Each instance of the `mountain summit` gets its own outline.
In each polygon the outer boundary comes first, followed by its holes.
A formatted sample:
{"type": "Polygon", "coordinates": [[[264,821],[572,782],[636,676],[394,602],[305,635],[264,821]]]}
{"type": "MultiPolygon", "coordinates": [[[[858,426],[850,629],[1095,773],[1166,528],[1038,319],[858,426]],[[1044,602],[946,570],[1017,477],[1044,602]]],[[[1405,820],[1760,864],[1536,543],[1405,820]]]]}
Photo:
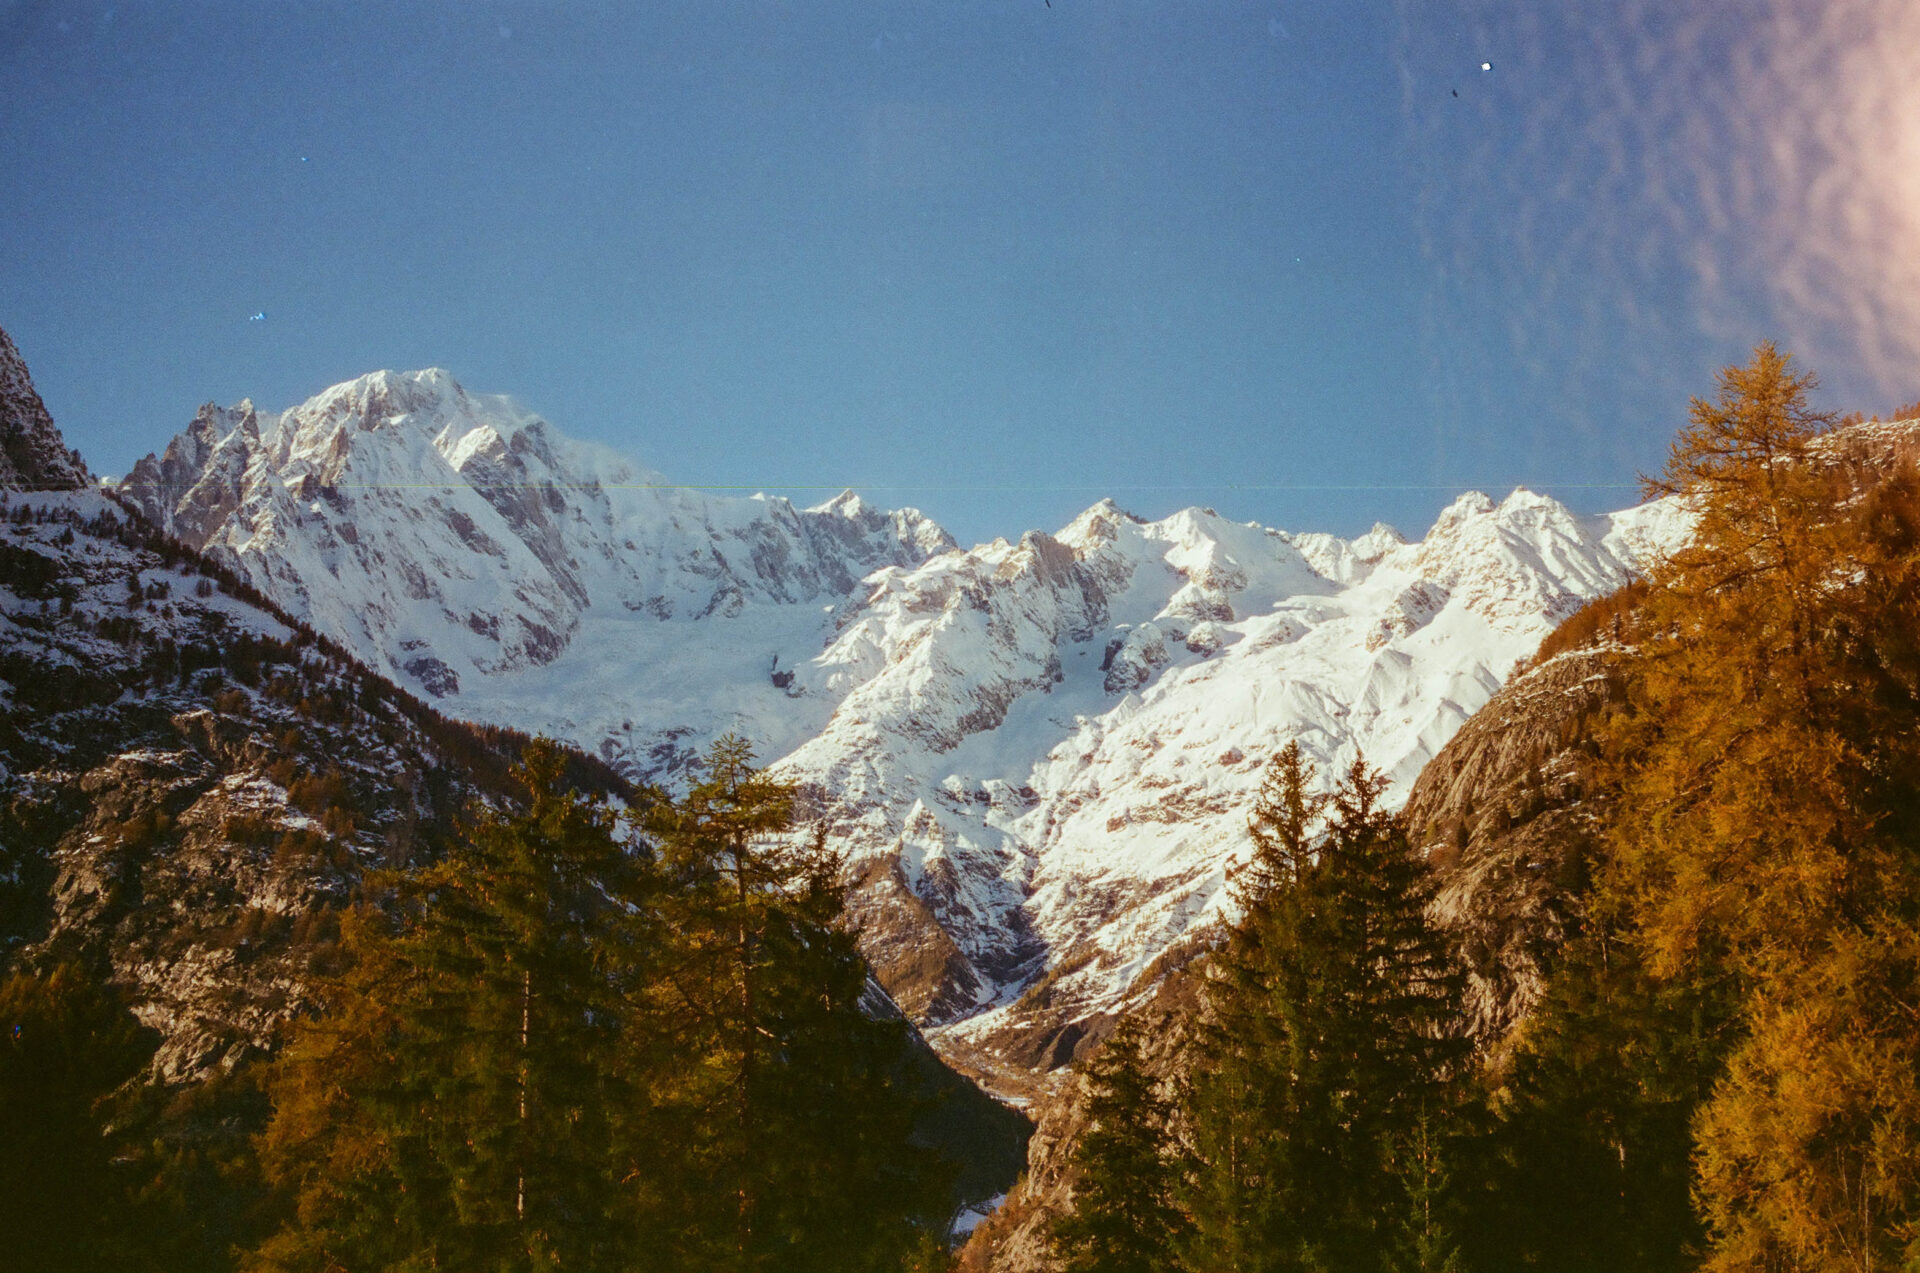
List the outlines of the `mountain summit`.
{"type": "MultiPolygon", "coordinates": [[[[943,530],[911,510],[882,514],[849,494],[815,509],[798,510],[784,499],[723,498],[675,485],[598,447],[573,441],[503,397],[470,394],[443,370],[364,375],[278,415],[208,404],[164,452],[138,463],[121,487],[149,516],[194,546],[222,555],[295,614],[338,638],[369,663],[435,697],[498,698],[494,709],[461,708],[469,715],[517,718],[523,711],[564,737],[584,737],[589,730],[540,706],[579,697],[559,691],[587,665],[600,669],[586,703],[665,700],[681,709],[663,716],[707,735],[726,728],[726,711],[700,701],[716,678],[766,684],[766,639],[710,652],[723,669],[687,677],[654,630],[659,623],[738,618],[745,610],[838,600],[874,568],[914,565],[954,545],[943,530]]],[[[616,740],[613,753],[642,777],[666,770],[690,753],[652,737],[630,747],[616,740]]]]}
{"type": "Polygon", "coordinates": [[[25,364],[14,343],[4,330],[0,330],[0,489],[23,490],[63,490],[87,487],[93,481],[78,452],[67,448],[34,387],[25,364]]]}

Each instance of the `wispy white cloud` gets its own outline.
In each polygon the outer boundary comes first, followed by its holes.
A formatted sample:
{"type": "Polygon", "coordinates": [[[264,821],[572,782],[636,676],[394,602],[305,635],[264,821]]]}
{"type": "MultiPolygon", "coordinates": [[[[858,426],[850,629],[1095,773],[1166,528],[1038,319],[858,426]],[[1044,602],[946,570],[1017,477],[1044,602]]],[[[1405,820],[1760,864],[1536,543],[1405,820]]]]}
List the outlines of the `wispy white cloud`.
{"type": "MultiPolygon", "coordinates": [[[[1913,61],[1920,44],[1920,8],[1905,0],[1828,0],[1819,6],[1781,2],[1750,34],[1751,49],[1730,89],[1731,134],[1741,152],[1753,155],[1752,180],[1738,185],[1728,201],[1734,216],[1754,229],[1752,236],[1732,241],[1747,252],[1727,265],[1764,273],[1779,301],[1793,338],[1815,364],[1852,359],[1884,394],[1911,396],[1920,385],[1920,74],[1913,61]]],[[[1702,165],[1703,184],[1715,180],[1711,166],[1702,165]]]]}
{"type": "Polygon", "coordinates": [[[1920,5],[1910,0],[1730,0],[1677,7],[1668,0],[1624,0],[1604,5],[1544,4],[1531,0],[1401,0],[1400,42],[1410,158],[1421,183],[1423,247],[1436,274],[1427,316],[1436,364],[1459,360],[1459,340],[1490,339],[1489,305],[1501,308],[1507,353],[1577,398],[1581,385],[1638,375],[1649,401],[1704,387],[1664,383],[1696,362],[1710,366],[1766,336],[1782,340],[1842,393],[1872,407],[1920,393],[1920,68],[1920,5]]]}

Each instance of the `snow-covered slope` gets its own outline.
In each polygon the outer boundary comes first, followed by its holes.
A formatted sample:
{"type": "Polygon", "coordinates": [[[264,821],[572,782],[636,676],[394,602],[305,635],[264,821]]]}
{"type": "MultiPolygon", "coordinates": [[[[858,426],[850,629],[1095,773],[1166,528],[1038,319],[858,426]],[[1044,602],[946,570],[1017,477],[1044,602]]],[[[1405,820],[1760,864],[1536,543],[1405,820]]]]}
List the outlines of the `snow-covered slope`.
{"type": "Polygon", "coordinates": [[[503,397],[470,395],[442,370],[362,376],[279,415],[208,405],[164,453],[137,464],[122,487],[149,515],[188,542],[230,560],[260,589],[376,667],[476,718],[516,722],[589,743],[642,778],[669,774],[701,739],[739,727],[776,746],[793,744],[821,720],[768,707],[784,701],[770,661],[781,648],[804,648],[826,624],[824,610],[882,565],[913,565],[954,545],[943,531],[911,510],[881,513],[850,494],[814,509],[797,510],[785,499],[720,498],[674,486],[602,449],[570,440],[503,397]],[[761,725],[790,717],[787,735],[768,737],[761,725]]]}
{"type": "Polygon", "coordinates": [[[781,769],[822,789],[830,812],[885,870],[868,869],[863,881],[873,956],[946,1044],[991,1069],[1047,1068],[1070,1055],[1085,1020],[1142,991],[1154,960],[1219,917],[1261,770],[1275,750],[1296,739],[1327,776],[1361,756],[1388,774],[1397,803],[1430,758],[1552,626],[1587,599],[1616,587],[1680,530],[1680,517],[1663,506],[1586,519],[1541,496],[1519,490],[1498,504],[1479,494],[1461,496],[1418,544],[1381,527],[1355,541],[1283,534],[1192,509],[1150,524],[1097,504],[1056,538],[1035,534],[876,576],[868,599],[842,616],[839,638],[802,668],[797,686],[839,698],[826,729],[782,760],[781,769]],[[912,911],[925,909],[961,954],[915,994],[912,911]]]}
{"type": "Polygon", "coordinates": [[[646,777],[669,777],[713,735],[735,729],[812,792],[812,809],[839,826],[869,953],[893,994],[946,1045],[992,1069],[1045,1068],[1069,1055],[1087,1018],[1124,1002],[1157,957],[1219,916],[1262,766],[1293,739],[1329,774],[1359,755],[1391,776],[1394,798],[1551,626],[1587,599],[1616,587],[1683,531],[1683,517],[1663,504],[1586,518],[1539,494],[1462,495],[1415,544],[1383,525],[1354,540],[1276,531],[1193,508],[1148,524],[1103,501],[1060,530],[961,550],[917,512],[881,513],[849,495],[814,510],[677,489],[603,451],[572,442],[503,399],[467,394],[443,372],[369,375],[278,416],[210,406],[164,454],[135,468],[127,492],[180,535],[232,561],[279,603],[468,716],[560,734],[646,777]]]}

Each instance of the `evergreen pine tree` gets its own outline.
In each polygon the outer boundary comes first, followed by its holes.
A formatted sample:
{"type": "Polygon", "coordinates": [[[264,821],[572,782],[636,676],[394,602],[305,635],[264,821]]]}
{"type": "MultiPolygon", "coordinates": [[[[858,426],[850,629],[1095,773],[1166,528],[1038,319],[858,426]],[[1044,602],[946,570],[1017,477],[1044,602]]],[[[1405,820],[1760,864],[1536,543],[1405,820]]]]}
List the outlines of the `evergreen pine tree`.
{"type": "Polygon", "coordinates": [[[1312,796],[1313,773],[1294,744],[1273,761],[1253,820],[1255,851],[1239,894],[1243,912],[1219,958],[1210,996],[1213,1016],[1191,1102],[1195,1165],[1186,1198],[1195,1223],[1185,1262],[1193,1269],[1382,1269],[1401,1236],[1396,1220],[1413,1212],[1409,1177],[1431,1183],[1433,1163],[1409,1172],[1408,1149],[1419,1142],[1428,1111],[1442,1107],[1463,1046],[1447,1033],[1460,985],[1451,955],[1424,915],[1432,887],[1399,826],[1378,807],[1385,780],[1356,761],[1329,800],[1312,796]]]}
{"type": "Polygon", "coordinates": [[[651,1047],[645,994],[659,935],[650,930],[657,897],[646,857],[618,830],[612,813],[564,791],[559,749],[536,742],[522,772],[532,796],[528,812],[515,818],[486,814],[447,860],[395,880],[387,906],[363,905],[342,928],[352,968],[325,989],[321,1012],[288,1043],[268,1080],[275,1113],[259,1145],[267,1172],[294,1200],[289,1221],[249,1261],[257,1269],[643,1267],[668,1247],[630,1177],[662,1171],[671,1161],[671,1143],[647,1136],[648,1072],[635,1061],[651,1047]]]}
{"type": "Polygon", "coordinates": [[[1466,1237],[1474,1268],[1486,1270],[1556,1269],[1572,1273],[1609,1273],[1621,1269],[1676,1273],[1695,1267],[1703,1231],[1691,1203],[1692,1114],[1722,1068],[1727,1050],[1731,1005],[1692,985],[1659,984],[1647,977],[1631,943],[1596,918],[1570,942],[1513,1050],[1495,1077],[1491,1126],[1475,1147],[1474,1174],[1480,1189],[1470,1202],[1466,1237]]]}
{"type": "Polygon", "coordinates": [[[1089,1090],[1086,1108],[1087,1126],[1073,1150],[1073,1211],[1054,1226],[1051,1245],[1064,1273],[1165,1273],[1172,1269],[1186,1224],[1174,1201],[1178,1172],[1170,1102],[1146,1070],[1145,1039],[1131,1019],[1125,1018],[1088,1063],[1084,1077],[1089,1090]]]}
{"type": "Polygon", "coordinates": [[[768,1057],[755,1071],[761,1153],[760,1264],[768,1269],[830,1272],[892,1269],[923,1246],[924,1235],[944,1233],[952,1173],[915,1130],[926,1100],[908,1028],[871,978],[845,917],[841,863],[818,835],[801,856],[802,876],[764,932],[765,969],[758,998],[758,1026],[768,1057]]]}
{"type": "Polygon", "coordinates": [[[695,1265],[719,1269],[850,1270],[892,1267],[920,1243],[925,1227],[944,1218],[946,1172],[912,1134],[918,1104],[906,1023],[867,1011],[882,1001],[844,923],[840,865],[820,834],[803,846],[791,838],[795,791],[754,768],[751,747],[729,735],[709,749],[701,781],[655,821],[671,886],[665,903],[675,933],[669,1015],[687,1030],[697,1060],[679,1098],[706,1113],[691,1130],[696,1178],[704,1183],[695,1265]]]}
{"type": "Polygon", "coordinates": [[[1438,1113],[1424,1110],[1398,1142],[1395,1172],[1404,1192],[1405,1205],[1382,1267],[1392,1273],[1464,1273],[1466,1266],[1457,1235],[1456,1213],[1460,1210],[1454,1184],[1456,1137],[1442,1129],[1438,1113]]]}
{"type": "Polygon", "coordinates": [[[1269,763],[1249,826],[1253,851],[1234,884],[1241,915],[1214,961],[1208,997],[1211,1019],[1202,1037],[1199,1063],[1185,1104],[1193,1145],[1193,1163],[1183,1189],[1183,1203],[1194,1224],[1182,1262],[1191,1270],[1234,1269],[1256,1270],[1299,1268],[1298,1237],[1273,1231],[1268,1209],[1285,1215],[1302,1208],[1274,1195],[1297,1184],[1285,1178],[1276,1143],[1296,1111],[1292,1050],[1302,1041],[1290,1034],[1287,1009],[1302,998],[1303,959],[1289,956],[1323,950],[1325,933],[1311,929],[1318,874],[1314,840],[1328,800],[1313,790],[1313,772],[1297,744],[1290,743],[1269,763]]]}

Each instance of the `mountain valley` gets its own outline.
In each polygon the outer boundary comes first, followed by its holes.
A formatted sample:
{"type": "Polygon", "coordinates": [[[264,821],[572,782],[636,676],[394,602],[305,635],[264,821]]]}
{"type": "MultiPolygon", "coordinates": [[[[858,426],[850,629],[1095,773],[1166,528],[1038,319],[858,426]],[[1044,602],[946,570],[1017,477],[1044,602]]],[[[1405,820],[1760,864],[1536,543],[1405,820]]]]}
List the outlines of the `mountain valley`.
{"type": "Polygon", "coordinates": [[[883,983],[943,1052],[1010,1096],[1028,1092],[1092,1041],[1115,1011],[1144,994],[1167,953],[1201,942],[1221,915],[1250,797],[1268,755],[1292,738],[1328,773],[1358,754],[1388,773],[1397,803],[1430,759],[1562,617],[1623,583],[1684,531],[1684,519],[1664,504],[1584,517],[1539,494],[1461,495],[1417,543],[1382,525],[1354,540],[1240,524],[1198,507],[1150,523],[1102,500],[1061,530],[963,548],[916,510],[879,511],[850,492],[816,508],[688,490],[561,432],[503,399],[468,393],[443,371],[370,374],[280,414],[210,405],[164,451],[137,464],[118,489],[159,525],[222,562],[278,604],[455,716],[554,735],[591,751],[634,781],[675,783],[711,737],[735,732],[804,791],[846,855],[865,949],[883,983]]]}

